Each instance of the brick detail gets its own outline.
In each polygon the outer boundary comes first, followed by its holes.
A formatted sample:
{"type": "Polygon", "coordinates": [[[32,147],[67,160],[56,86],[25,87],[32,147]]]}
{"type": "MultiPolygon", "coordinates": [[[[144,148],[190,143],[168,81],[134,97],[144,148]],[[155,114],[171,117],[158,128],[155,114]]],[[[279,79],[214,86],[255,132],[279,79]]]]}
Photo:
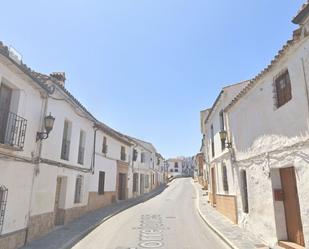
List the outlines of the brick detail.
{"type": "Polygon", "coordinates": [[[237,224],[238,220],[237,219],[237,211],[236,200],[236,196],[224,195],[216,195],[216,209],[230,220],[235,224],[237,224]]]}

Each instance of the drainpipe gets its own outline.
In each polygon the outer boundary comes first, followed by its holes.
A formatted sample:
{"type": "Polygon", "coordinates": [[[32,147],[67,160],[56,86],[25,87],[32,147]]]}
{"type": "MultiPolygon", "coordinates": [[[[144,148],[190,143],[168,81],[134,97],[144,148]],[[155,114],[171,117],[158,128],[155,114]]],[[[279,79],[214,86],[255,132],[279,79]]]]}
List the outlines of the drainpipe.
{"type": "Polygon", "coordinates": [[[95,161],[96,145],[96,135],[98,130],[99,129],[95,127],[95,125],[93,126],[94,132],[93,148],[93,150],[91,164],[91,173],[94,174],[95,170],[95,161]]]}
{"type": "Polygon", "coordinates": [[[308,119],[309,117],[309,94],[307,80],[306,72],[304,63],[304,59],[302,56],[301,60],[302,64],[302,67],[304,79],[306,94],[307,103],[308,111],[308,119]]]}
{"type": "MultiPolygon", "coordinates": [[[[28,206],[28,217],[26,229],[25,239],[24,243],[26,244],[28,239],[29,233],[30,219],[31,215],[31,211],[33,196],[34,186],[35,178],[39,173],[39,167],[42,150],[42,140],[39,140],[37,143],[36,153],[33,154],[33,161],[34,165],[32,179],[31,185],[30,198],[28,206]]],[[[47,114],[48,100],[48,94],[44,95],[46,96],[41,96],[43,100],[42,107],[42,113],[40,122],[41,124],[41,130],[44,130],[44,118],[47,114]]]]}

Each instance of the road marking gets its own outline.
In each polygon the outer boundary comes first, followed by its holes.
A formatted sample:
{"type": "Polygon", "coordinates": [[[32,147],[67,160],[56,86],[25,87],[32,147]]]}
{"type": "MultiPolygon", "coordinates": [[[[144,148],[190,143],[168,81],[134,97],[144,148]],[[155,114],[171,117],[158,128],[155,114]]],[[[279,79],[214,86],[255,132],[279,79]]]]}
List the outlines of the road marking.
{"type": "Polygon", "coordinates": [[[163,232],[164,228],[161,215],[143,215],[141,216],[140,227],[140,238],[139,247],[144,248],[162,248],[164,244],[163,232]]]}

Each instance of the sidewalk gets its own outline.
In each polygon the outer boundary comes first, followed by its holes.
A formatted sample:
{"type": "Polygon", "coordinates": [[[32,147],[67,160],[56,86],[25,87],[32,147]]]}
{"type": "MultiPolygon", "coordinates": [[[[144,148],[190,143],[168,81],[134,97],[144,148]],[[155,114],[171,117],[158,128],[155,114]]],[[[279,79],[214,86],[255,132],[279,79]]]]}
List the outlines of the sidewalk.
{"type": "Polygon", "coordinates": [[[105,221],[109,219],[115,215],[127,209],[140,203],[144,202],[160,193],[164,190],[166,186],[161,186],[151,192],[135,198],[124,201],[119,202],[105,207],[101,209],[88,213],[78,219],[71,222],[53,231],[39,239],[31,242],[20,249],[69,249],[80,240],[105,221]]]}
{"type": "Polygon", "coordinates": [[[208,196],[203,194],[207,193],[203,189],[202,191],[202,186],[198,183],[194,181],[194,185],[197,193],[197,200],[198,210],[200,215],[207,225],[233,249],[253,249],[257,248],[262,249],[267,249],[270,247],[265,246],[262,241],[260,241],[252,236],[248,233],[243,230],[237,225],[232,223],[214,208],[207,202],[208,196]]]}

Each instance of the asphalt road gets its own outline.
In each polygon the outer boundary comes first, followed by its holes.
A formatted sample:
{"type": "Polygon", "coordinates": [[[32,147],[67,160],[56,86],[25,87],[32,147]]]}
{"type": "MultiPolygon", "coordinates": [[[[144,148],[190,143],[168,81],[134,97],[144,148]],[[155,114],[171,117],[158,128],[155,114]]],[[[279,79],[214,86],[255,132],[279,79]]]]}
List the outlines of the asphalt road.
{"type": "Polygon", "coordinates": [[[196,194],[191,177],[174,180],[162,193],[154,198],[129,209],[121,213],[106,221],[73,247],[73,249],[139,249],[148,248],[181,249],[225,249],[229,248],[202,220],[198,214],[195,203],[196,199],[196,194]]]}

